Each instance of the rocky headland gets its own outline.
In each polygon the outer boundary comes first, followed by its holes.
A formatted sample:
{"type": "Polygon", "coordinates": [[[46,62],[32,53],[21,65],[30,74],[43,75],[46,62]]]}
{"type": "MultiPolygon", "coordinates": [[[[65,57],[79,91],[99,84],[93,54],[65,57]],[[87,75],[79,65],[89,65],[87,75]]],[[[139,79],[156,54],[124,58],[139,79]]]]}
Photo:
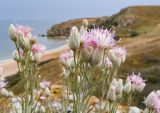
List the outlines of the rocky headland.
{"type": "MultiPolygon", "coordinates": [[[[80,28],[82,24],[82,21],[85,19],[83,18],[79,19],[70,20],[59,24],[57,24],[52,26],[47,32],[47,36],[51,38],[53,37],[57,37],[57,36],[61,38],[65,37],[63,36],[68,36],[70,32],[70,29],[74,26],[78,26],[76,27],[80,28]]],[[[98,18],[84,18],[88,20],[89,24],[89,26],[98,25],[100,25],[104,23],[108,17],[106,16],[98,18]]]]}

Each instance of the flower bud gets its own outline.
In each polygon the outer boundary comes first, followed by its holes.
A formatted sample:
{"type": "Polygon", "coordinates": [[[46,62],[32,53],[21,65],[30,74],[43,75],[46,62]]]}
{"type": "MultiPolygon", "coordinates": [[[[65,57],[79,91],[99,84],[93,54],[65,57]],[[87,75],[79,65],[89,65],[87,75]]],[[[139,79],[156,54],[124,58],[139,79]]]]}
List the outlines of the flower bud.
{"type": "Polygon", "coordinates": [[[16,50],[14,50],[13,53],[13,58],[15,61],[19,61],[20,60],[18,51],[16,50]]]}
{"type": "Polygon", "coordinates": [[[123,83],[122,79],[120,79],[117,81],[116,90],[116,94],[118,94],[122,93],[123,89],[123,83]]]}
{"type": "Polygon", "coordinates": [[[18,43],[19,47],[21,47],[24,51],[28,51],[29,50],[31,46],[28,38],[26,37],[21,36],[19,37],[18,38],[18,43]]]}
{"type": "Polygon", "coordinates": [[[113,68],[113,64],[112,63],[108,57],[105,57],[103,62],[103,59],[99,64],[100,67],[103,66],[108,69],[109,69],[113,68]]]}
{"type": "Polygon", "coordinates": [[[88,23],[89,24],[87,19],[85,19],[82,21],[82,25],[86,28],[88,27],[88,23]]]}
{"type": "Polygon", "coordinates": [[[157,96],[160,100],[160,90],[157,90],[156,93],[157,96]]]}
{"type": "Polygon", "coordinates": [[[79,34],[83,36],[84,35],[88,32],[87,31],[84,27],[85,26],[81,26],[80,29],[79,34]]]}
{"type": "Polygon", "coordinates": [[[131,91],[131,82],[130,82],[126,83],[126,84],[123,88],[124,93],[129,94],[131,91]]]}
{"type": "Polygon", "coordinates": [[[45,88],[44,92],[44,96],[48,97],[49,95],[50,97],[50,92],[49,88],[45,88]]]}
{"type": "Polygon", "coordinates": [[[93,52],[91,56],[90,64],[94,66],[95,66],[101,61],[102,57],[102,53],[100,49],[98,48],[96,48],[93,52]]]}
{"type": "Polygon", "coordinates": [[[147,97],[144,102],[148,109],[153,109],[154,108],[153,99],[154,99],[156,95],[154,91],[150,93],[147,97]]]}
{"type": "Polygon", "coordinates": [[[38,63],[40,62],[42,55],[42,53],[35,53],[34,56],[34,61],[38,63]]]}
{"type": "Polygon", "coordinates": [[[9,96],[9,92],[5,89],[7,88],[3,88],[1,89],[0,90],[0,94],[5,97],[8,97],[9,96]]]}
{"type": "Polygon", "coordinates": [[[126,56],[126,53],[127,55],[125,48],[117,47],[115,47],[109,51],[109,57],[114,64],[117,64],[115,65],[119,67],[125,60],[126,56]]]}
{"type": "Polygon", "coordinates": [[[14,96],[13,92],[10,91],[8,95],[9,97],[13,97],[14,96]]]}
{"type": "Polygon", "coordinates": [[[144,113],[149,113],[149,109],[147,108],[145,108],[143,112],[144,113]]]}
{"type": "Polygon", "coordinates": [[[75,27],[72,27],[69,38],[69,45],[70,49],[75,50],[79,48],[80,46],[80,37],[77,27],[73,26],[75,27]]]}
{"type": "Polygon", "coordinates": [[[141,110],[138,108],[133,106],[129,108],[129,113],[141,113],[141,110]]]}
{"type": "Polygon", "coordinates": [[[115,86],[117,86],[117,82],[115,78],[114,78],[111,83],[110,85],[117,87],[115,86]]]}
{"type": "Polygon", "coordinates": [[[10,36],[11,40],[16,41],[17,39],[16,33],[16,29],[14,25],[12,23],[9,27],[9,38],[10,36]]]}
{"type": "Polygon", "coordinates": [[[113,101],[117,100],[116,99],[116,91],[115,93],[116,88],[114,86],[110,86],[107,96],[107,99],[112,102],[113,101]]]}
{"type": "Polygon", "coordinates": [[[30,44],[33,45],[36,43],[36,39],[33,37],[31,38],[29,38],[30,44]]]}
{"type": "Polygon", "coordinates": [[[41,106],[39,110],[41,113],[45,113],[46,111],[44,106],[41,106]]]}

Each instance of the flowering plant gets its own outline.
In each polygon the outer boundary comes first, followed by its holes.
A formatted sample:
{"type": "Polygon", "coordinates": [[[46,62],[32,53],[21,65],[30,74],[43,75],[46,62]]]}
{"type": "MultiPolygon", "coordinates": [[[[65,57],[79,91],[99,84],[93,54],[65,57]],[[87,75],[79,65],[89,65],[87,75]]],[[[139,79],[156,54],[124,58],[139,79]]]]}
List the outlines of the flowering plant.
{"type": "MultiPolygon", "coordinates": [[[[126,58],[127,54],[125,47],[121,47],[117,45],[115,39],[114,40],[115,33],[114,31],[100,28],[88,29],[88,21],[84,20],[80,30],[74,26],[71,30],[69,37],[69,50],[68,50],[60,56],[60,61],[63,67],[63,71],[62,75],[63,81],[63,85],[54,85],[49,81],[41,81],[38,66],[38,64],[41,60],[45,46],[36,43],[35,37],[31,33],[33,29],[29,26],[15,25],[10,24],[9,31],[9,35],[11,39],[14,43],[17,49],[13,53],[13,58],[17,63],[19,69],[19,73],[23,82],[24,93],[20,96],[15,95],[10,91],[8,91],[6,87],[8,82],[3,78],[3,69],[4,68],[0,67],[0,94],[10,100],[12,107],[10,111],[12,113],[79,113],[120,113],[119,106],[123,102],[127,108],[126,107],[125,113],[140,113],[143,111],[137,107],[132,107],[132,102],[134,98],[137,93],[141,93],[144,89],[146,85],[140,74],[133,73],[126,78],[126,80],[121,79],[118,75],[118,71],[122,63],[124,63],[126,58]],[[96,91],[99,94],[95,94],[96,91]]],[[[160,91],[158,90],[150,93],[144,102],[147,108],[142,112],[147,113],[160,113],[160,91]]]]}

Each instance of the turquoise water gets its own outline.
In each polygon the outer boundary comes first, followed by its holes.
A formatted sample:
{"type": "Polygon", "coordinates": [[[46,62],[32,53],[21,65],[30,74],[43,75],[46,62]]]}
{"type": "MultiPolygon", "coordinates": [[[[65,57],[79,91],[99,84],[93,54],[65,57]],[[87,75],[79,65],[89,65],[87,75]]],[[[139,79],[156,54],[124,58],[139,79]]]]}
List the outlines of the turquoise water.
{"type": "Polygon", "coordinates": [[[34,29],[33,33],[37,38],[38,43],[44,44],[47,48],[47,50],[53,49],[62,46],[60,45],[64,45],[66,42],[66,40],[55,39],[51,40],[52,39],[48,39],[45,37],[41,37],[38,35],[42,34],[46,34],[48,28],[49,29],[54,23],[55,25],[54,21],[50,20],[22,20],[18,21],[10,20],[0,20],[0,60],[2,60],[12,58],[12,52],[15,48],[13,43],[8,36],[8,28],[11,23],[16,24],[30,25],[34,29]]]}

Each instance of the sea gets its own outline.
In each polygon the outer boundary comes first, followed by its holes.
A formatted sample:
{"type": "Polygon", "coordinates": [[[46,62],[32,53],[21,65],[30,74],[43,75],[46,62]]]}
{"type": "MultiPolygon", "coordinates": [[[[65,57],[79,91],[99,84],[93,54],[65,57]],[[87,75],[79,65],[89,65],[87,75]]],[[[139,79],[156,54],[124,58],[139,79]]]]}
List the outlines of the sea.
{"type": "Polygon", "coordinates": [[[28,25],[32,27],[33,29],[33,30],[32,34],[37,37],[36,38],[38,43],[43,44],[45,45],[47,49],[46,50],[56,49],[57,48],[65,44],[66,44],[67,40],[65,39],[55,39],[57,38],[51,39],[46,37],[42,37],[39,35],[45,34],[47,33],[47,29],[48,29],[53,25],[55,24],[54,20],[0,20],[0,61],[10,59],[12,58],[13,51],[15,50],[15,46],[14,44],[9,37],[8,33],[8,29],[10,24],[15,24],[28,25]]]}

